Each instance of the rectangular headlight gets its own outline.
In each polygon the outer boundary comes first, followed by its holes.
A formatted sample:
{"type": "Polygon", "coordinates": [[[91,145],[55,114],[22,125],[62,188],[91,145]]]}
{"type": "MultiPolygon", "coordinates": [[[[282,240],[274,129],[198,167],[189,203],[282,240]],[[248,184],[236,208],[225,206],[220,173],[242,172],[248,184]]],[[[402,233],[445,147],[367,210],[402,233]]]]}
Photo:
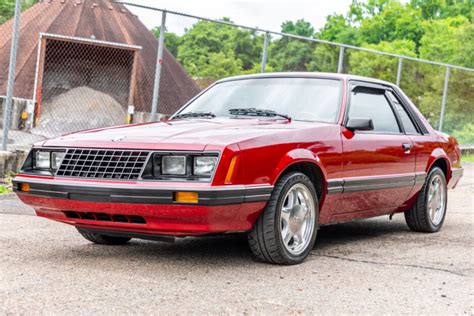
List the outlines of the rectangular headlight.
{"type": "Polygon", "coordinates": [[[51,166],[50,152],[48,151],[36,151],[35,155],[35,168],[42,169],[49,169],[51,166]]]}
{"type": "Polygon", "coordinates": [[[51,166],[54,170],[58,169],[66,153],[64,152],[52,152],[51,155],[51,166]]]}
{"type": "Polygon", "coordinates": [[[207,156],[197,156],[195,157],[194,158],[194,164],[193,171],[194,175],[207,176],[211,176],[216,166],[217,162],[217,157],[207,156]]]}
{"type": "Polygon", "coordinates": [[[162,174],[169,175],[185,175],[186,173],[186,158],[187,157],[183,156],[165,155],[167,156],[162,156],[162,164],[161,168],[162,174]]]}

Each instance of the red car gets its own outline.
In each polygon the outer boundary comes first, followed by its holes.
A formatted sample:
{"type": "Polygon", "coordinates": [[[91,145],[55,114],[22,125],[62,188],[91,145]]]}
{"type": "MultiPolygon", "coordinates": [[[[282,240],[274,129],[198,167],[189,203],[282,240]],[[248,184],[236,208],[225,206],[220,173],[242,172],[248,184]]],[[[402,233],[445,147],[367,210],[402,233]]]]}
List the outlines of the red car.
{"type": "Polygon", "coordinates": [[[440,230],[446,214],[447,188],[454,188],[462,175],[459,147],[455,139],[434,130],[404,93],[393,84],[373,79],[347,75],[315,73],[278,73],[235,77],[219,81],[190,101],[168,121],[91,130],[45,141],[34,146],[14,182],[15,190],[22,201],[35,209],[38,216],[74,225],[87,240],[99,244],[123,244],[134,238],[157,240],[172,240],[177,237],[243,232],[247,233],[250,248],[259,260],[280,264],[295,264],[303,261],[313,247],[319,226],[394,213],[404,212],[407,224],[413,231],[434,232],[440,230]]]}

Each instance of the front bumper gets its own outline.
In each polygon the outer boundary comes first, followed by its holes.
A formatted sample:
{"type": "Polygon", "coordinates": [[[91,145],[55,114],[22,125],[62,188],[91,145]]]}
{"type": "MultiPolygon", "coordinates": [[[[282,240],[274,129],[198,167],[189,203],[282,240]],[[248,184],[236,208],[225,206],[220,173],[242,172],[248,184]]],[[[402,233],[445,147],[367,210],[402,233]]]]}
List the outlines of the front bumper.
{"type": "Polygon", "coordinates": [[[101,229],[139,233],[177,236],[244,231],[250,230],[271,195],[272,186],[229,186],[213,187],[208,185],[179,183],[174,186],[170,184],[153,182],[129,182],[93,181],[45,178],[19,175],[13,180],[14,190],[24,203],[33,207],[39,216],[70,224],[80,228],[101,229]],[[175,192],[198,192],[198,203],[180,203],[175,201],[175,192]],[[27,183],[30,189],[26,192],[19,190],[20,185],[27,183]]]}

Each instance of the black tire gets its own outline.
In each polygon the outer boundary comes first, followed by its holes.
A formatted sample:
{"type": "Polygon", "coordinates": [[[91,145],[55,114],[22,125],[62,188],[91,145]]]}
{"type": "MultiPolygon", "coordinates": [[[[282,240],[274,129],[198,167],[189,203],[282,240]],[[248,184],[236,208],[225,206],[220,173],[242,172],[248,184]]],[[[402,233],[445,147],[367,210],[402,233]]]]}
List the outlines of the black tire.
{"type": "Polygon", "coordinates": [[[270,199],[267,205],[255,224],[253,228],[248,234],[248,241],[251,249],[257,260],[269,263],[285,265],[292,265],[301,263],[307,257],[314,246],[317,234],[319,214],[319,205],[316,192],[314,188],[313,184],[305,174],[298,172],[291,172],[282,176],[278,181],[275,186],[270,199]],[[314,200],[315,215],[314,226],[312,232],[312,236],[309,243],[301,254],[297,255],[291,254],[285,247],[281,233],[281,214],[280,210],[284,201],[286,195],[290,188],[299,182],[307,187],[311,193],[314,200]]]}
{"type": "Polygon", "coordinates": [[[127,243],[131,240],[131,238],[123,237],[118,237],[103,235],[92,233],[88,233],[84,232],[79,229],[78,228],[79,233],[87,240],[93,243],[103,245],[123,245],[127,243]]]}
{"type": "Polygon", "coordinates": [[[447,188],[445,175],[439,167],[433,167],[428,174],[424,184],[415,202],[410,210],[405,211],[405,219],[408,226],[412,231],[429,233],[433,233],[439,231],[443,225],[446,213],[447,203],[447,188]],[[438,224],[433,222],[429,214],[428,205],[428,193],[430,184],[435,176],[441,178],[441,184],[444,188],[444,208],[441,220],[438,224]]]}

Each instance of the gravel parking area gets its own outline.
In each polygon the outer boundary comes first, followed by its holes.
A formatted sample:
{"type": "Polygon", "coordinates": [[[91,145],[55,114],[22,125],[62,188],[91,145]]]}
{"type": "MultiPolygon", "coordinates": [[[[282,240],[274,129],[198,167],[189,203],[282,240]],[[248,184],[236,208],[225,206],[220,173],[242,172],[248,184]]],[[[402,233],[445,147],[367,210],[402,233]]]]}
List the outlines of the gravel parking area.
{"type": "Polygon", "coordinates": [[[396,215],[391,222],[385,217],[325,227],[320,230],[316,247],[306,262],[298,266],[284,267],[258,263],[253,260],[244,236],[232,236],[205,238],[188,238],[172,244],[134,240],[128,246],[112,247],[94,245],[87,242],[71,227],[32,216],[31,210],[23,205],[13,196],[3,196],[0,200],[0,314],[126,314],[131,313],[164,314],[314,314],[379,314],[430,314],[445,315],[474,314],[474,164],[467,164],[461,184],[449,193],[448,214],[442,231],[435,234],[422,234],[409,231],[401,214],[396,215]]]}

